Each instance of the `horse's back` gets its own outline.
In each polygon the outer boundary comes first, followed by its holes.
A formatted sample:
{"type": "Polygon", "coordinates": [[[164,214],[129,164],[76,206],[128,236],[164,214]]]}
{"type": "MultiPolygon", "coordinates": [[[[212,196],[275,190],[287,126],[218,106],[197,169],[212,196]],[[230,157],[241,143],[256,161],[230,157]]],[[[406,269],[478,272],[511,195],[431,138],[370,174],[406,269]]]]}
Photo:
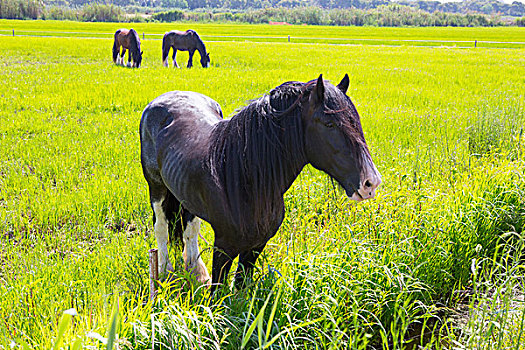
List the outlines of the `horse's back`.
{"type": "Polygon", "coordinates": [[[172,30],[165,33],[163,39],[163,43],[174,47],[179,50],[186,51],[190,48],[196,46],[195,41],[196,33],[192,30],[182,31],[176,30],[172,30]]]}
{"type": "Polygon", "coordinates": [[[118,42],[118,44],[127,47],[125,48],[129,48],[129,42],[128,38],[129,30],[127,29],[121,28],[116,31],[114,37],[116,42],[118,42]]]}
{"type": "Polygon", "coordinates": [[[180,91],[172,91],[158,97],[148,104],[142,115],[140,126],[141,145],[143,152],[146,151],[146,157],[157,161],[170,149],[176,149],[182,152],[192,152],[207,146],[206,144],[215,124],[222,120],[222,111],[219,104],[211,98],[196,92],[180,91]]]}
{"type": "Polygon", "coordinates": [[[124,28],[120,28],[122,29],[118,29],[115,33],[115,35],[124,36],[125,36],[129,34],[129,30],[124,28]]]}
{"type": "Polygon", "coordinates": [[[189,31],[172,30],[167,32],[166,31],[165,36],[168,35],[172,35],[183,36],[187,34],[188,34],[189,31]]]}
{"type": "MultiPolygon", "coordinates": [[[[216,124],[222,120],[222,112],[218,103],[206,96],[195,92],[173,91],[164,94],[153,100],[145,109],[142,115],[140,126],[141,148],[141,161],[147,182],[165,185],[180,202],[196,195],[194,187],[202,187],[204,192],[204,177],[203,171],[211,144],[211,136],[216,124]]],[[[187,203],[187,208],[191,213],[199,214],[200,201],[193,200],[187,203]]],[[[207,217],[204,213],[200,217],[207,217]]],[[[206,195],[203,193],[199,198],[206,195]]]]}
{"type": "Polygon", "coordinates": [[[183,121],[187,123],[193,123],[200,126],[213,125],[222,119],[222,111],[219,104],[208,96],[196,92],[186,91],[172,91],[160,95],[148,104],[143,113],[142,119],[148,118],[150,119],[163,120],[166,116],[177,122],[183,121]],[[158,111],[159,113],[153,112],[158,111]]]}

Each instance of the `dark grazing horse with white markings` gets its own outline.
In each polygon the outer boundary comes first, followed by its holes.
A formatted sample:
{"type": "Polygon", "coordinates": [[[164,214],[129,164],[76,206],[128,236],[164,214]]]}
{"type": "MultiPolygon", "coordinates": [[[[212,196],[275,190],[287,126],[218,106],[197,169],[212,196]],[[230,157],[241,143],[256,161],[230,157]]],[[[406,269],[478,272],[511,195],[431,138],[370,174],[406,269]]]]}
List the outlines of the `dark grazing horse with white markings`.
{"type": "Polygon", "coordinates": [[[230,119],[224,120],[219,104],[207,96],[194,92],[175,91],[166,93],[153,100],[143,112],[140,124],[141,162],[148,185],[151,204],[154,214],[154,228],[159,250],[159,272],[161,276],[173,269],[168,257],[167,242],[184,240],[184,265],[202,282],[209,282],[209,275],[201,258],[198,245],[199,218],[210,223],[215,234],[212,270],[212,291],[223,282],[231,267],[232,260],[239,256],[239,267],[235,276],[235,287],[243,287],[245,276],[251,276],[255,261],[271,237],[275,235],[283,220],[285,212],[283,196],[307,163],[325,172],[341,185],[350,199],[358,201],[374,197],[376,188],[381,182],[381,177],[373,163],[365,141],[358,113],[346,92],[350,83],[347,74],[337,86],[323,81],[322,76],[310,82],[286,82],[243,108],[230,119]]]}
{"type": "Polygon", "coordinates": [[[113,62],[119,65],[124,65],[124,56],[127,50],[129,50],[128,57],[128,67],[140,67],[142,59],[142,53],[140,45],[140,41],[138,33],[133,29],[120,29],[115,32],[114,36],[113,55],[113,62]],[[122,53],[120,53],[120,49],[122,46],[122,53]],[[133,58],[133,64],[130,63],[133,58]]]}
{"type": "Polygon", "coordinates": [[[173,31],[166,32],[163,37],[162,50],[162,62],[167,67],[169,66],[168,57],[170,49],[173,48],[172,58],[174,67],[179,68],[176,59],[177,50],[185,51],[189,51],[189,59],[187,64],[187,68],[191,68],[193,65],[193,56],[195,51],[198,50],[201,57],[200,61],[203,68],[209,67],[210,59],[209,55],[206,51],[206,48],[203,42],[197,33],[193,30],[182,31],[172,30],[173,31]]]}

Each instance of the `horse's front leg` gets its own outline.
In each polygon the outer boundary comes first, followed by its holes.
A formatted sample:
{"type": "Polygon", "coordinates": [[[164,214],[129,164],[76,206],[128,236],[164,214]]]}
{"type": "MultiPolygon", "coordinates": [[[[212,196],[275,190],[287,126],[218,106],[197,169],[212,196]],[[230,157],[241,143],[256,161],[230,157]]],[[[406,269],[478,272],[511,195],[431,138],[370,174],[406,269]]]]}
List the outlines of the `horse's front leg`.
{"type": "Polygon", "coordinates": [[[175,49],[174,47],[172,56],[174,68],[180,68],[178,64],[177,63],[176,59],[177,49],[175,49]]]}
{"type": "Polygon", "coordinates": [[[264,250],[265,244],[261,246],[240,254],[238,267],[235,276],[235,285],[236,289],[243,289],[246,285],[246,279],[251,279],[253,275],[253,269],[255,266],[256,261],[260,254],[264,250]]]}
{"type": "Polygon", "coordinates": [[[123,47],[123,49],[121,57],[121,65],[124,66],[124,62],[125,56],[127,50],[123,47]]]}
{"type": "Polygon", "coordinates": [[[183,255],[186,270],[194,274],[199,282],[207,284],[211,282],[206,266],[201,258],[198,242],[198,237],[200,230],[200,219],[196,217],[193,220],[188,222],[183,233],[184,248],[183,255]]]}
{"type": "Polygon", "coordinates": [[[193,56],[195,51],[193,50],[189,50],[189,57],[188,61],[187,68],[191,68],[193,65],[192,60],[193,62],[193,56]]]}
{"type": "Polygon", "coordinates": [[[212,284],[210,289],[212,294],[214,293],[217,287],[224,283],[229,272],[231,268],[232,262],[239,253],[228,252],[216,245],[214,247],[212,269],[212,284]]]}

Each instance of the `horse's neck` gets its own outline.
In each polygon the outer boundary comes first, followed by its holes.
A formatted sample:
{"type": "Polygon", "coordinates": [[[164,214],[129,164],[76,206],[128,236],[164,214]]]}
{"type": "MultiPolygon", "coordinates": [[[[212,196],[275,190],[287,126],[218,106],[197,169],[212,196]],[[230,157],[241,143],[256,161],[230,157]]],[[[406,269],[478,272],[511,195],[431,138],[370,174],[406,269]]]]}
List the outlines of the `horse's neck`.
{"type": "Polygon", "coordinates": [[[239,124],[246,122],[246,119],[252,119],[252,122],[258,118],[266,118],[261,122],[267,125],[273,125],[274,129],[254,132],[250,133],[250,138],[243,137],[239,138],[233,133],[227,133],[229,136],[222,141],[230,147],[236,148],[236,154],[240,157],[247,157],[241,161],[249,162],[247,165],[253,173],[252,175],[257,178],[267,176],[271,183],[266,190],[271,191],[279,189],[281,196],[288,189],[307,163],[304,147],[302,127],[300,130],[301,119],[292,119],[297,117],[284,118],[280,121],[285,123],[285,125],[276,125],[274,121],[270,121],[271,117],[262,117],[258,115],[243,114],[235,116],[225,123],[239,124]],[[261,161],[261,164],[249,164],[255,161],[261,161]],[[255,156],[255,151],[263,155],[261,156],[255,156]],[[257,150],[254,150],[252,145],[257,145],[257,150]],[[274,136],[279,134],[279,138],[274,136]]]}
{"type": "Polygon", "coordinates": [[[206,54],[206,49],[204,43],[200,40],[198,40],[196,46],[196,48],[199,52],[202,57],[204,57],[206,54]]]}
{"type": "Polygon", "coordinates": [[[140,52],[140,49],[138,39],[136,39],[135,36],[131,41],[130,45],[131,47],[131,51],[132,49],[135,53],[140,52]]]}

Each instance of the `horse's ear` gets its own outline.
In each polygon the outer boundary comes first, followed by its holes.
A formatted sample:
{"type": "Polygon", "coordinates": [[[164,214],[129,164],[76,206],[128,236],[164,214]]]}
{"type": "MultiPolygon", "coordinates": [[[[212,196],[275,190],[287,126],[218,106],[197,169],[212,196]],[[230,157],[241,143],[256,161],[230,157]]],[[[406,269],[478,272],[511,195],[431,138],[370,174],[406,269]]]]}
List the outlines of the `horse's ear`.
{"type": "Polygon", "coordinates": [[[325,89],[322,74],[320,74],[312,91],[310,95],[310,102],[315,105],[317,105],[323,102],[324,100],[324,95],[325,89]]]}
{"type": "Polygon", "coordinates": [[[141,56],[143,53],[143,51],[141,51],[141,56]]]}
{"type": "Polygon", "coordinates": [[[349,86],[349,78],[348,74],[345,74],[345,75],[341,81],[337,86],[345,95],[347,91],[349,86]]]}

